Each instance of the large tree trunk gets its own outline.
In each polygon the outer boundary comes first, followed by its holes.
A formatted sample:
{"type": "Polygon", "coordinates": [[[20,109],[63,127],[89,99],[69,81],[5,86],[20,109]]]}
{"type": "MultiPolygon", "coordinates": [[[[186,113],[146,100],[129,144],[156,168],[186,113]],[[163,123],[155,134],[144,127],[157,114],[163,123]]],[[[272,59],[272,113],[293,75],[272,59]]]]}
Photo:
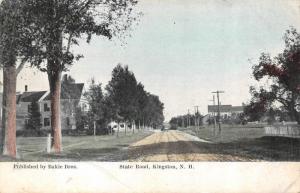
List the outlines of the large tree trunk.
{"type": "MultiPolygon", "coordinates": [[[[4,122],[5,118],[5,99],[4,101],[6,94],[5,88],[7,87],[4,87],[4,83],[3,85],[2,101],[2,108],[1,106],[2,112],[1,122],[0,135],[0,152],[2,155],[4,147],[5,131],[4,126],[5,126],[4,122]]],[[[4,77],[3,78],[3,83],[4,81],[4,77]]],[[[4,72],[4,70],[2,71],[4,72]]],[[[2,74],[4,75],[4,73],[2,74]]]]}
{"type": "Polygon", "coordinates": [[[3,69],[3,106],[2,129],[1,133],[2,135],[1,144],[3,152],[4,155],[8,155],[15,158],[16,156],[16,69],[15,65],[10,65],[8,66],[4,66],[3,69]]]}
{"type": "Polygon", "coordinates": [[[3,120],[3,90],[2,92],[2,97],[1,95],[2,99],[1,105],[0,109],[1,108],[0,112],[1,110],[0,115],[1,115],[0,120],[0,150],[1,154],[3,152],[4,140],[4,131],[2,122],[3,120]]]}
{"type": "Polygon", "coordinates": [[[51,121],[52,141],[51,145],[52,149],[55,153],[60,153],[62,150],[61,128],[60,115],[60,103],[61,85],[61,71],[54,73],[48,73],[48,76],[50,88],[51,111],[51,121]]]}
{"type": "Polygon", "coordinates": [[[47,59],[47,71],[50,90],[51,110],[51,126],[52,138],[51,149],[56,153],[60,153],[62,150],[62,142],[61,129],[60,110],[60,106],[61,84],[61,76],[63,68],[62,59],[62,51],[63,41],[62,32],[58,29],[50,32],[50,38],[52,41],[47,47],[46,51],[50,54],[47,59]]]}

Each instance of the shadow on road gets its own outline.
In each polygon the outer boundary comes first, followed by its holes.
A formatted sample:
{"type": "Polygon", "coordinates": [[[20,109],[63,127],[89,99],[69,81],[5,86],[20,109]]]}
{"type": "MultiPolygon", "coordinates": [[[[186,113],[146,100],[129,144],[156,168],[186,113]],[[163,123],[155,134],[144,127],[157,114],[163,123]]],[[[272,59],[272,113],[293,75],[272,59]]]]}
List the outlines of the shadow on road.
{"type": "MultiPolygon", "coordinates": [[[[215,143],[215,144],[192,141],[182,141],[152,144],[134,147],[129,149],[127,156],[125,156],[125,159],[136,159],[141,156],[151,156],[159,154],[217,154],[235,156],[240,157],[245,159],[242,160],[249,161],[253,160],[272,161],[300,161],[300,139],[291,138],[285,137],[269,137],[265,136],[260,138],[254,139],[246,139],[239,141],[230,142],[224,143],[215,143]]],[[[236,160],[225,159],[220,161],[234,161],[236,160]]],[[[211,161],[209,160],[202,160],[205,161],[211,161]]]]}
{"type": "Polygon", "coordinates": [[[82,149],[80,148],[76,148],[78,149],[73,149],[69,151],[66,151],[60,154],[44,154],[43,157],[46,158],[59,159],[63,159],[75,161],[93,161],[97,160],[97,158],[105,156],[109,154],[114,153],[120,149],[118,148],[86,148],[82,149]]]}
{"type": "MultiPolygon", "coordinates": [[[[138,158],[149,157],[162,154],[169,155],[184,154],[182,155],[193,154],[210,155],[216,154],[220,159],[209,160],[211,159],[196,159],[192,161],[251,161],[255,160],[268,161],[300,161],[300,138],[277,137],[271,136],[264,136],[264,137],[248,139],[242,139],[230,142],[208,143],[196,141],[184,141],[162,142],[130,147],[125,144],[119,144],[114,147],[109,148],[109,147],[102,148],[90,146],[90,148],[86,146],[68,150],[60,154],[48,154],[44,153],[40,154],[38,161],[111,161],[144,160],[138,158]],[[243,159],[233,159],[236,157],[239,157],[243,159]]],[[[1,161],[15,161],[10,158],[1,155],[1,161]]],[[[185,160],[177,160],[181,162],[185,160]]]]}

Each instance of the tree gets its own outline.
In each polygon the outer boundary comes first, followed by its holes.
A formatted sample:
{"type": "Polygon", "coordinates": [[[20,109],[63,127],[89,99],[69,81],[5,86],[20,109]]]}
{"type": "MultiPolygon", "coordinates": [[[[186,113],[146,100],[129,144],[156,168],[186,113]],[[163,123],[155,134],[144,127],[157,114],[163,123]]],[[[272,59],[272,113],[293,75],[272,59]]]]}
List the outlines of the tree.
{"type": "Polygon", "coordinates": [[[250,92],[252,96],[252,98],[249,104],[245,106],[244,111],[244,113],[248,121],[260,121],[268,110],[270,106],[271,102],[270,104],[267,99],[270,98],[274,98],[269,95],[272,93],[266,92],[266,90],[262,88],[258,91],[253,87],[250,87],[250,92]]]}
{"type": "Polygon", "coordinates": [[[113,105],[115,117],[121,117],[126,121],[130,121],[135,120],[137,112],[137,82],[134,75],[130,70],[129,72],[128,66],[126,66],[122,67],[119,63],[113,70],[112,74],[112,78],[109,82],[107,86],[106,85],[107,96],[112,103],[113,105]]]}
{"type": "Polygon", "coordinates": [[[188,124],[189,121],[191,127],[192,126],[198,126],[202,125],[202,121],[203,117],[199,112],[196,113],[191,115],[191,114],[180,115],[175,117],[172,117],[170,121],[169,122],[172,127],[177,128],[178,126],[182,127],[186,127],[188,124]]]}
{"type": "Polygon", "coordinates": [[[75,79],[70,75],[66,74],[64,74],[62,78],[62,84],[74,84],[75,83],[75,79]]]}
{"type": "Polygon", "coordinates": [[[62,72],[68,70],[74,61],[82,57],[81,55],[75,55],[71,50],[72,45],[79,45],[79,39],[86,35],[88,44],[91,41],[92,35],[104,36],[110,39],[114,36],[122,36],[126,30],[130,29],[137,16],[134,14],[133,9],[137,2],[136,0],[67,0],[63,1],[53,0],[24,0],[31,14],[35,19],[33,25],[38,36],[37,37],[35,57],[31,57],[31,64],[38,67],[42,71],[47,73],[50,87],[51,109],[51,125],[53,138],[52,145],[55,152],[61,152],[61,136],[60,113],[60,94],[61,76],[62,72]]]}
{"type": "Polygon", "coordinates": [[[282,53],[278,54],[278,56],[273,58],[268,54],[262,53],[259,59],[259,63],[253,66],[253,73],[254,77],[257,81],[261,81],[265,78],[271,82],[268,87],[261,87],[259,91],[255,91],[255,89],[251,88],[253,97],[250,105],[250,109],[255,109],[255,108],[261,112],[263,112],[275,105],[276,102],[281,104],[284,109],[288,112],[292,120],[296,120],[299,125],[300,123],[300,75],[300,35],[295,28],[291,27],[284,35],[285,47],[282,53]]]}
{"type": "Polygon", "coordinates": [[[181,128],[183,124],[182,123],[182,119],[179,119],[179,117],[172,117],[170,121],[169,122],[171,131],[172,130],[177,130],[178,126],[181,126],[181,128]]]}
{"type": "Polygon", "coordinates": [[[16,157],[16,80],[17,74],[21,71],[32,52],[32,43],[34,39],[34,33],[31,33],[30,14],[24,9],[24,2],[19,0],[2,0],[0,6],[0,63],[3,70],[3,102],[2,106],[3,110],[2,125],[0,139],[0,151],[13,157],[16,157]]]}
{"type": "Polygon", "coordinates": [[[146,108],[148,100],[148,97],[146,92],[142,83],[138,83],[137,88],[137,113],[138,111],[137,116],[136,118],[139,123],[139,130],[141,125],[145,125],[146,113],[146,108]]]}
{"type": "Polygon", "coordinates": [[[147,103],[144,111],[145,113],[146,120],[146,124],[154,128],[158,128],[157,127],[162,125],[164,120],[163,110],[164,108],[164,104],[160,101],[158,96],[148,93],[147,96],[147,103]]]}
{"type": "Polygon", "coordinates": [[[25,126],[27,128],[25,129],[39,131],[42,126],[41,121],[41,113],[39,111],[39,104],[36,102],[32,102],[29,107],[28,111],[29,117],[28,121],[25,126]]]}
{"type": "Polygon", "coordinates": [[[157,127],[162,124],[164,119],[163,112],[164,107],[158,96],[149,93],[144,90],[142,83],[138,83],[133,73],[134,72],[129,71],[128,66],[124,66],[124,67],[119,64],[113,70],[112,74],[112,78],[106,87],[107,94],[106,99],[107,103],[110,104],[112,110],[113,118],[118,121],[122,121],[129,122],[136,125],[137,120],[148,126],[157,127]]]}
{"type": "Polygon", "coordinates": [[[96,84],[94,79],[92,77],[91,82],[90,86],[89,84],[88,92],[87,90],[84,94],[84,96],[87,101],[88,105],[89,106],[87,115],[88,123],[90,129],[94,127],[94,122],[96,122],[96,127],[99,128],[104,128],[106,123],[107,123],[105,119],[104,118],[104,98],[102,90],[101,85],[100,83],[96,84]]]}
{"type": "Polygon", "coordinates": [[[84,130],[86,125],[88,125],[88,118],[86,112],[83,111],[81,107],[77,107],[75,110],[76,126],[76,130],[79,131],[80,131],[84,130]]]}

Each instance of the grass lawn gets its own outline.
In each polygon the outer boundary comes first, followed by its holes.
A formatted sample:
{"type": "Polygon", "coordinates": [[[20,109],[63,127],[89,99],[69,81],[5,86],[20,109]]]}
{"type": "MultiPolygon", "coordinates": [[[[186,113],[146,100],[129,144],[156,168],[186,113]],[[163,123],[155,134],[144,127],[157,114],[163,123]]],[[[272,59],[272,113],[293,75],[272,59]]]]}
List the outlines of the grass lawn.
{"type": "MultiPolygon", "coordinates": [[[[127,132],[126,137],[124,132],[120,132],[118,138],[115,133],[115,135],[89,136],[63,136],[62,141],[63,147],[63,151],[60,155],[54,154],[47,154],[46,149],[47,137],[17,137],[17,150],[19,158],[15,161],[100,161],[107,156],[113,153],[120,151],[125,148],[127,148],[130,144],[140,140],[153,133],[150,131],[135,131],[134,134],[127,132]]],[[[14,161],[6,157],[0,157],[0,161],[14,161]]]]}
{"type": "Polygon", "coordinates": [[[190,134],[198,136],[200,138],[208,140],[214,142],[230,142],[239,140],[255,138],[259,138],[264,136],[264,129],[262,126],[258,126],[236,125],[222,125],[221,129],[221,133],[218,133],[218,127],[214,128],[212,127],[214,126],[209,126],[203,127],[198,130],[197,130],[193,127],[192,127],[188,129],[185,128],[179,129],[186,132],[190,134]]]}
{"type": "MultiPolygon", "coordinates": [[[[213,144],[201,144],[201,147],[207,149],[207,151],[217,153],[234,155],[246,157],[250,159],[269,161],[300,161],[300,138],[295,138],[279,136],[266,136],[264,132],[264,128],[259,126],[258,127],[250,126],[245,125],[245,126],[223,126],[220,134],[214,134],[214,130],[213,127],[208,127],[197,130],[195,128],[183,129],[179,129],[185,132],[213,142],[213,144]]],[[[216,128],[216,133],[218,130],[216,128]]]]}

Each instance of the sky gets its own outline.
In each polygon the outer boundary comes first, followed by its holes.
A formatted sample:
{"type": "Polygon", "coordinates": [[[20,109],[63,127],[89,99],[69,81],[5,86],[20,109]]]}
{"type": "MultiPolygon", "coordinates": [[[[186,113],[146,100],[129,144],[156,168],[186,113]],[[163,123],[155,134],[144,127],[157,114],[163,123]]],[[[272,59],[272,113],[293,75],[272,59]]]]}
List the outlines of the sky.
{"type": "MultiPolygon", "coordinates": [[[[212,91],[221,90],[226,92],[220,96],[221,104],[239,105],[250,100],[249,86],[256,83],[251,76],[251,66],[256,62],[262,52],[267,52],[274,56],[284,49],[283,34],[291,25],[300,31],[300,1],[296,0],[187,0],[140,0],[136,9],[144,13],[139,23],[130,33],[131,37],[126,38],[126,45],[115,39],[109,40],[102,37],[94,37],[89,45],[83,40],[79,47],[73,47],[74,52],[83,54],[84,58],[74,64],[68,73],[78,82],[88,83],[92,77],[105,86],[110,79],[112,69],[119,63],[126,65],[133,71],[138,81],[143,83],[146,90],[159,96],[165,107],[164,114],[167,122],[173,116],[187,113],[188,109],[193,113],[195,105],[199,105],[199,109],[202,114],[207,114],[207,105],[212,103],[212,91]]],[[[49,89],[46,74],[30,68],[25,68],[18,77],[17,90],[24,91],[24,86],[28,85],[30,91],[49,89]]]]}

